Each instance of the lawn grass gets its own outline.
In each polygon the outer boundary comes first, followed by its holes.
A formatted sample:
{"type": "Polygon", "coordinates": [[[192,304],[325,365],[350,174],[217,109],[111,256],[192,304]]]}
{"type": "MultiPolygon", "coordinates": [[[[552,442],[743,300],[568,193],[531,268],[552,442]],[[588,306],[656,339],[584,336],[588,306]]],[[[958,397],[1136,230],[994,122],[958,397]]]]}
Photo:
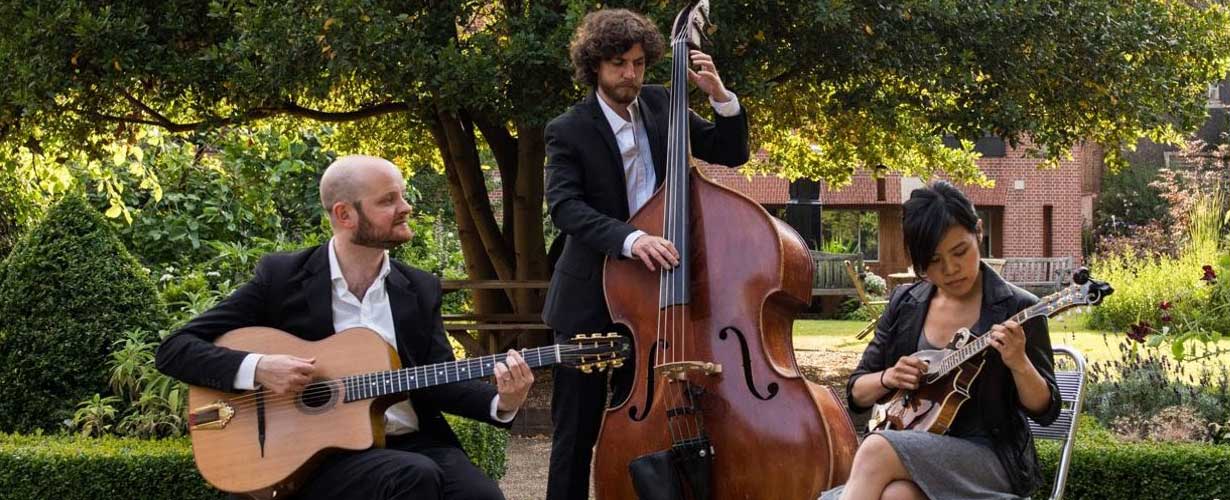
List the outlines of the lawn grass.
{"type": "MultiPolygon", "coordinates": [[[[1094,330],[1087,327],[1084,315],[1074,314],[1050,320],[1051,344],[1061,344],[1073,347],[1084,355],[1089,363],[1122,360],[1124,355],[1121,345],[1128,340],[1124,333],[1094,330]]],[[[853,336],[867,323],[862,321],[822,320],[797,320],[794,325],[794,347],[799,350],[833,350],[862,352],[871,338],[857,339],[853,336]]],[[[1230,365],[1230,354],[1223,354],[1217,357],[1192,362],[1197,369],[1203,366],[1218,369],[1230,365]]],[[[1223,340],[1218,347],[1230,351],[1230,340],[1223,340]]],[[[1168,351],[1158,353],[1169,359],[1174,360],[1168,351]]]]}

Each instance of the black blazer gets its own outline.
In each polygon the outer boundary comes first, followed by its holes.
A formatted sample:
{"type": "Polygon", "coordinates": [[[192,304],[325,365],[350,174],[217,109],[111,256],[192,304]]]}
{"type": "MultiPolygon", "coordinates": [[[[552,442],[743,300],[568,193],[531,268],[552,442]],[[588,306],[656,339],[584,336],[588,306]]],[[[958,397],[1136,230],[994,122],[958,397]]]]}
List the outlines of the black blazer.
{"type": "MultiPolygon", "coordinates": [[[[601,108],[596,93],[592,92],[587,98],[553,120],[546,127],[547,178],[546,195],[550,216],[562,233],[553,246],[557,251],[561,238],[565,238],[562,253],[555,265],[543,312],[543,321],[556,330],[566,334],[605,328],[611,323],[602,288],[602,268],[605,256],[621,257],[624,240],[636,229],[625,221],[630,218],[622,160],[614,134],[601,108]]],[[[747,113],[742,108],[738,115],[731,117],[716,116],[716,122],[708,121],[693,112],[689,112],[692,155],[709,163],[731,166],[741,165],[749,159],[747,113]]],[[[643,87],[639,97],[639,110],[649,139],[658,188],[665,178],[669,97],[667,89],[657,85],[643,87]]]]}
{"type": "MultiPolygon", "coordinates": [[[[215,346],[211,342],[224,333],[241,327],[260,326],[276,328],[312,342],[333,335],[332,290],[327,246],[318,246],[292,253],[267,254],[258,264],[252,279],[214,307],[190,321],[161,344],[156,353],[156,367],[167,375],[190,384],[232,392],[235,374],[247,353],[215,346]]],[[[434,275],[391,260],[391,268],[385,282],[392,311],[400,360],[404,367],[450,361],[455,357],[443,330],[441,311],[441,284],[434,275]]],[[[440,413],[446,412],[501,426],[508,426],[491,418],[490,405],[497,392],[491,384],[474,381],[432,387],[410,392],[409,398],[420,421],[420,430],[459,447],[459,441],[440,413]]]]}
{"type": "MultiPolygon", "coordinates": [[[[991,437],[993,448],[1011,479],[1014,493],[1026,497],[1043,481],[1031,433],[1023,416],[1028,415],[1041,425],[1049,425],[1058,417],[1061,407],[1061,396],[1055,380],[1053,354],[1046,319],[1034,318],[1023,325],[1026,336],[1026,355],[1050,387],[1051,403],[1042,414],[1033,414],[1020,405],[1017,390],[1011,374],[996,350],[989,350],[987,363],[975,384],[971,401],[962,406],[962,412],[977,411],[985,434],[991,437]]],[[[918,350],[918,342],[935,288],[930,282],[923,281],[910,285],[899,286],[893,292],[888,306],[878,322],[875,335],[863,354],[859,364],[848,380],[847,391],[849,408],[856,412],[868,410],[855,404],[851,390],[858,377],[894,366],[900,357],[912,354],[918,350]]],[[[981,336],[994,325],[1005,321],[1013,315],[1038,302],[1037,296],[1006,282],[985,264],[981,266],[983,278],[983,297],[979,320],[971,331],[981,336]]]]}

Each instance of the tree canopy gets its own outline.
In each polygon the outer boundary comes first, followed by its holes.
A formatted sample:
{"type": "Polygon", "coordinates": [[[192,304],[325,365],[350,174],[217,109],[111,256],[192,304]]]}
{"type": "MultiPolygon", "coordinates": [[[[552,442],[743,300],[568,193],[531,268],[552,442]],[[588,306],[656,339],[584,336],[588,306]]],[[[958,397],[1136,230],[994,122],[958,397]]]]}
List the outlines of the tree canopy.
{"type": "MultiPolygon", "coordinates": [[[[338,149],[383,154],[408,167],[444,169],[471,277],[540,278],[546,270],[542,214],[544,123],[589,91],[572,82],[566,46],[583,14],[600,6],[627,7],[649,14],[666,32],[682,1],[537,1],[243,0],[118,2],[35,0],[0,5],[0,58],[10,63],[0,93],[0,136],[5,154],[26,164],[96,164],[120,155],[119,164],[141,163],[122,147],[139,127],[152,126],[183,134],[272,118],[339,122],[338,149]],[[484,156],[491,158],[503,181],[503,223],[496,223],[482,174],[484,156]]],[[[753,147],[768,152],[751,170],[823,179],[836,186],[849,182],[855,169],[882,165],[893,171],[926,177],[942,171],[959,181],[984,182],[970,142],[990,133],[1021,145],[1025,139],[1052,165],[1083,140],[1102,144],[1113,166],[1122,162],[1118,151],[1142,137],[1172,142],[1204,120],[1202,92],[1230,69],[1230,15],[1221,3],[1100,0],[963,0],[856,2],[833,0],[712,0],[711,16],[717,27],[708,46],[728,87],[738,93],[751,116],[753,147]],[[943,147],[945,134],[966,139],[963,150],[943,147]]],[[[668,73],[669,60],[652,67],[648,82],[662,82],[668,73]]]]}

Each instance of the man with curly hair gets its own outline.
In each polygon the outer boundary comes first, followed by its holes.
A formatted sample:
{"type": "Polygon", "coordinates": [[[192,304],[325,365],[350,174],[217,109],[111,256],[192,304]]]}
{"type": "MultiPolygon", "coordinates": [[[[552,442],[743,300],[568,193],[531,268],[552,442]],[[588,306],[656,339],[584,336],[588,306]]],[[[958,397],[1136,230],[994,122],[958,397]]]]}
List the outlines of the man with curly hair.
{"type": "MultiPolygon", "coordinates": [[[[551,121],[546,128],[547,169],[547,199],[552,220],[562,233],[552,245],[552,255],[562,249],[554,270],[543,313],[544,321],[554,329],[557,341],[565,341],[577,333],[606,331],[612,325],[602,288],[603,257],[639,259],[651,270],[676,266],[680,255],[672,241],[640,231],[626,222],[648,200],[665,178],[669,93],[662,85],[642,86],[645,69],[660,60],[666,45],[656,26],[644,16],[621,8],[588,13],[574,34],[569,51],[577,80],[593,88],[588,97],[551,121]]],[[[552,414],[554,429],[547,494],[548,500],[572,500],[588,498],[590,464],[607,397],[607,378],[601,374],[585,374],[570,368],[555,369],[552,414]]],[[[748,160],[747,116],[734,94],[725,88],[710,56],[694,49],[690,53],[689,80],[708,95],[716,116],[713,122],[689,113],[692,155],[711,163],[737,167],[748,160]]],[[[626,396],[632,377],[632,362],[613,375],[612,388],[616,404],[626,396]]]]}

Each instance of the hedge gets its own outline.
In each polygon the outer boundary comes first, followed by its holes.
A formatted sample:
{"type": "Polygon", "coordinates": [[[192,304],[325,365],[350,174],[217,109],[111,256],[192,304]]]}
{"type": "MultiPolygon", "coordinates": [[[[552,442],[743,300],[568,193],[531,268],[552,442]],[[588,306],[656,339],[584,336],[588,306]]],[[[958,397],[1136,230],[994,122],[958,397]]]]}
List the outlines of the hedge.
{"type": "Polygon", "coordinates": [[[123,246],[108,223],[77,194],[70,194],[49,210],[43,222],[20,240],[0,270],[0,432],[57,431],[73,414],[77,403],[95,394],[108,392],[108,363],[116,341],[129,329],[153,332],[166,323],[166,308],[147,272],[123,246]]]}
{"type": "MultiPolygon", "coordinates": [[[[0,500],[21,499],[92,500],[111,498],[127,500],[196,499],[220,499],[226,496],[207,484],[197,471],[188,438],[153,440],[108,437],[99,439],[60,435],[21,435],[0,433],[0,500]]],[[[508,437],[507,432],[489,425],[449,416],[450,424],[459,436],[471,459],[492,478],[499,479],[504,475],[505,453],[508,437]]]]}
{"type": "MultiPolygon", "coordinates": [[[[1230,498],[1230,445],[1148,442],[1130,443],[1120,442],[1091,418],[1082,417],[1063,498],[1099,500],[1100,499],[1155,498],[1168,500],[1230,498]]],[[[1038,444],[1039,458],[1047,484],[1034,493],[1033,498],[1047,498],[1052,488],[1059,457],[1060,442],[1043,441],[1038,444]]]]}
{"type": "Polygon", "coordinates": [[[207,485],[197,471],[187,438],[164,440],[143,440],[127,438],[104,438],[100,439],[77,437],[0,434],[0,499],[49,499],[74,500],[101,499],[150,500],[161,499],[214,500],[226,497],[207,485]]]}

